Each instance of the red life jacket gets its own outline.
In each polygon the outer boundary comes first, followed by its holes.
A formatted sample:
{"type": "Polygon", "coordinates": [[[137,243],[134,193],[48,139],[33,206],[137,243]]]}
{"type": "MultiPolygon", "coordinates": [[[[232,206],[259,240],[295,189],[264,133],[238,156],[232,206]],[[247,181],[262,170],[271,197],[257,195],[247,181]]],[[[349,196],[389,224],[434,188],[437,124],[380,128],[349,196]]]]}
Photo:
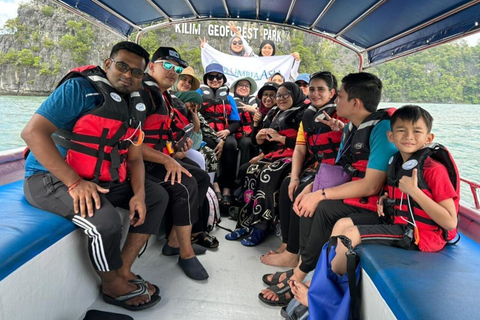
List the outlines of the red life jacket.
{"type": "MultiPolygon", "coordinates": [[[[264,121],[265,128],[269,127],[276,130],[280,135],[295,139],[297,138],[299,125],[303,116],[303,114],[306,109],[307,105],[302,104],[284,111],[280,110],[277,106],[272,108],[269,113],[274,113],[273,118],[267,114],[266,121],[264,121]],[[272,119],[270,123],[270,119],[272,119]]],[[[294,149],[290,148],[285,145],[280,143],[276,143],[272,151],[266,154],[264,158],[268,160],[274,160],[293,156],[294,149]]]]}
{"type": "Polygon", "coordinates": [[[206,85],[201,84],[200,88],[202,92],[203,104],[200,110],[201,113],[211,128],[215,130],[216,132],[224,130],[228,127],[228,120],[232,111],[232,108],[229,102],[228,97],[228,87],[224,86],[220,87],[214,92],[211,88],[206,85]]]}
{"type": "MultiPolygon", "coordinates": [[[[370,144],[369,146],[371,132],[380,121],[389,119],[395,110],[393,107],[388,109],[381,109],[371,114],[355,129],[352,123],[348,123],[347,130],[343,132],[342,140],[344,144],[343,148],[347,148],[337,163],[344,167],[345,171],[352,176],[352,181],[363,179],[365,175],[370,154],[370,144]]],[[[373,211],[377,210],[378,195],[366,197],[345,199],[343,203],[350,205],[366,209],[373,211]]]]}
{"type": "Polygon", "coordinates": [[[420,150],[415,153],[404,163],[400,153],[396,153],[390,160],[387,172],[387,182],[389,198],[385,203],[386,212],[392,215],[394,224],[416,224],[419,233],[418,245],[420,250],[430,252],[437,251],[443,248],[446,242],[455,239],[457,232],[457,227],[453,230],[448,231],[442,228],[430,218],[430,216],[410,197],[402,192],[398,187],[399,180],[404,176],[412,176],[412,170],[417,168],[418,186],[428,197],[433,198],[432,193],[424,178],[424,165],[427,158],[431,158],[446,167],[451,182],[458,195],[460,188],[460,180],[458,170],[452,157],[448,150],[442,145],[435,143],[420,150]]]}
{"type": "Polygon", "coordinates": [[[165,154],[170,155],[172,150],[167,147],[167,143],[176,141],[178,134],[189,122],[187,118],[179,111],[172,107],[172,97],[166,92],[162,94],[162,93],[153,77],[147,75],[143,83],[143,88],[139,91],[146,104],[151,106],[149,113],[145,121],[144,128],[145,137],[144,141],[148,146],[157,150],[162,150],[165,154]]]}
{"type": "Polygon", "coordinates": [[[74,70],[69,73],[60,81],[59,85],[71,78],[82,77],[88,79],[102,96],[101,104],[80,117],[75,124],[72,132],[61,129],[57,130],[52,136],[56,144],[68,149],[66,157],[66,161],[82,178],[97,181],[124,181],[127,175],[126,158],[131,141],[135,141],[139,137],[146,113],[146,108],[138,92],[133,92],[127,97],[121,95],[113,88],[108,80],[104,71],[99,67],[80,68],[81,72],[74,70]]]}
{"type": "MultiPolygon", "coordinates": [[[[234,99],[237,104],[237,108],[239,113],[240,121],[240,125],[235,134],[235,138],[238,139],[242,137],[243,136],[247,136],[248,138],[253,130],[253,116],[251,113],[240,107],[241,105],[242,100],[238,97],[234,97],[234,99]]],[[[256,103],[256,99],[255,96],[251,95],[248,100],[247,105],[252,105],[256,103]]]]}
{"type": "Polygon", "coordinates": [[[328,104],[319,109],[311,105],[307,109],[304,114],[302,119],[305,141],[310,158],[323,163],[334,164],[336,159],[340,144],[342,135],[342,131],[332,131],[330,127],[319,121],[321,119],[325,119],[324,111],[333,118],[337,118],[336,107],[334,104],[328,104]]]}

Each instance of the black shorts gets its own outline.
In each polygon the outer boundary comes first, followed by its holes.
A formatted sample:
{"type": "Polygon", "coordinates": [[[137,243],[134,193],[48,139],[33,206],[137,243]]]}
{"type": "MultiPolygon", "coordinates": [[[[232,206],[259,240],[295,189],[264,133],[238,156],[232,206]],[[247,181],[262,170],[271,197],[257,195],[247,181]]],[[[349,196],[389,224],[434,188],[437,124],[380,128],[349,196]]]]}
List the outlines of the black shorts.
{"type": "Polygon", "coordinates": [[[416,245],[414,244],[413,229],[405,225],[385,224],[378,224],[376,225],[357,225],[358,230],[361,236],[362,243],[375,243],[399,247],[410,250],[412,249],[416,249],[416,245]]]}

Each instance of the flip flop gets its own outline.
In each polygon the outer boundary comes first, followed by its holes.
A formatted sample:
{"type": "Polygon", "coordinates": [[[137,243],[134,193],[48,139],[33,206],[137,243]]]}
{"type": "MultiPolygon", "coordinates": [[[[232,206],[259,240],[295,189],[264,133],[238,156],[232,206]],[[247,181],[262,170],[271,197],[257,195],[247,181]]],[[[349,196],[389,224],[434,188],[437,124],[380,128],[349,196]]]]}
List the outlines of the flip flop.
{"type": "MultiPolygon", "coordinates": [[[[137,284],[143,284],[147,285],[147,289],[148,288],[148,284],[146,280],[143,279],[140,275],[136,275],[137,279],[135,279],[129,280],[130,283],[137,284]]],[[[158,295],[160,294],[160,290],[159,287],[153,284],[152,285],[155,290],[154,294],[152,296],[158,295]]]]}
{"type": "Polygon", "coordinates": [[[263,242],[267,235],[268,231],[266,230],[262,230],[255,228],[253,228],[253,230],[248,237],[247,237],[242,240],[241,239],[241,244],[245,246],[255,246],[263,242]]]}
{"type": "Polygon", "coordinates": [[[225,239],[230,240],[237,240],[247,235],[251,232],[251,229],[247,227],[248,228],[240,228],[236,229],[232,232],[225,235],[225,239]]]}
{"type": "Polygon", "coordinates": [[[136,284],[138,288],[124,295],[120,296],[116,298],[111,297],[103,293],[103,298],[106,303],[118,306],[126,309],[131,311],[135,311],[147,309],[157,304],[162,298],[158,295],[150,296],[147,285],[143,284],[136,284]],[[137,305],[139,306],[129,305],[125,302],[134,298],[145,294],[149,296],[150,300],[148,303],[137,305]]]}
{"type": "Polygon", "coordinates": [[[283,273],[286,273],[286,279],[288,279],[293,275],[294,271],[294,269],[291,269],[287,271],[281,271],[274,273],[272,278],[269,282],[268,277],[272,275],[273,274],[266,274],[262,276],[262,281],[266,284],[270,286],[279,284],[280,283],[279,279],[283,273]]]}

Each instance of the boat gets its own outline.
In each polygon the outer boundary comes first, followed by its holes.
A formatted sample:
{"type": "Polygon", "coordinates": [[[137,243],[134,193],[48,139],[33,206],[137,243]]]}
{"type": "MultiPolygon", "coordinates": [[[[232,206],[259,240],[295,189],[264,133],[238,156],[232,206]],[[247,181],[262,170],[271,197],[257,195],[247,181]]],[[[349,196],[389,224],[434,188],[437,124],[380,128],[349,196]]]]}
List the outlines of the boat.
{"type": "MultiPolygon", "coordinates": [[[[0,153],[0,197],[3,209],[0,224],[0,319],[82,319],[87,310],[94,309],[127,314],[137,319],[280,319],[279,309],[263,305],[256,296],[262,288],[261,276],[279,269],[259,263],[259,256],[279,244],[280,239],[273,237],[256,248],[245,248],[234,242],[222,241],[217,252],[209,252],[200,259],[211,275],[206,283],[195,282],[185,277],[172,258],[162,256],[159,251],[166,239],[152,237],[144,254],[135,263],[134,270],[160,286],[162,301],[151,309],[134,313],[103,303],[98,289],[99,281],[90,265],[86,252],[86,238],[70,222],[49,213],[29,207],[22,194],[23,161],[22,148],[0,153]]],[[[145,32],[182,23],[210,20],[223,22],[232,21],[255,22],[295,29],[333,41],[354,52],[358,56],[360,70],[436,46],[480,31],[480,0],[421,1],[405,0],[366,0],[362,1],[334,0],[180,0],[176,1],[142,0],[117,1],[113,0],[51,0],[83,18],[124,38],[137,31],[137,43],[145,32]]],[[[475,204],[461,203],[459,228],[463,236],[458,244],[434,254],[411,255],[408,251],[392,255],[391,248],[368,245],[358,250],[363,264],[361,288],[362,294],[361,319],[415,319],[478,318],[480,307],[477,300],[480,272],[477,267],[480,261],[480,202],[478,196],[479,183],[462,177],[462,183],[469,185],[475,204]],[[448,260],[447,268],[438,266],[448,260]]],[[[222,240],[225,231],[219,228],[212,233],[222,240]]],[[[232,228],[235,222],[224,219],[222,225],[232,228]]]]}

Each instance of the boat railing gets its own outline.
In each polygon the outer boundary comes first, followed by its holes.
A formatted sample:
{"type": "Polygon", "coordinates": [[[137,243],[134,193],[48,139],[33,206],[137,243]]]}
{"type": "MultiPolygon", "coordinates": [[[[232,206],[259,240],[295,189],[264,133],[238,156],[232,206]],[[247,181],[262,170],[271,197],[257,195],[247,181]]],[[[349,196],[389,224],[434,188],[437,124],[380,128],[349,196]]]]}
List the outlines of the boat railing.
{"type": "Polygon", "coordinates": [[[475,209],[480,210],[480,204],[478,190],[480,187],[480,183],[470,180],[464,178],[460,178],[461,182],[468,184],[470,188],[472,195],[475,207],[475,209]]]}

